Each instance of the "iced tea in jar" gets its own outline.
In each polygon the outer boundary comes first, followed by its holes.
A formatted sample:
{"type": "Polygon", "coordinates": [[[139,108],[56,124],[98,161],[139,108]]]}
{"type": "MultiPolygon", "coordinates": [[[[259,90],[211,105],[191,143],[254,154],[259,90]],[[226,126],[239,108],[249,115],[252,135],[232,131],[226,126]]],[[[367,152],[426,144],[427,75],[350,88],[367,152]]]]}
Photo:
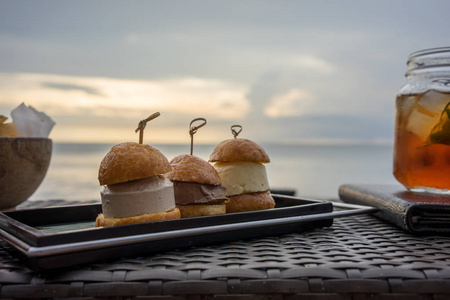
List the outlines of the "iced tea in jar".
{"type": "Polygon", "coordinates": [[[400,91],[396,99],[396,115],[394,149],[394,177],[409,190],[440,193],[450,193],[450,47],[425,50],[411,54],[408,61],[407,82],[400,91]]]}

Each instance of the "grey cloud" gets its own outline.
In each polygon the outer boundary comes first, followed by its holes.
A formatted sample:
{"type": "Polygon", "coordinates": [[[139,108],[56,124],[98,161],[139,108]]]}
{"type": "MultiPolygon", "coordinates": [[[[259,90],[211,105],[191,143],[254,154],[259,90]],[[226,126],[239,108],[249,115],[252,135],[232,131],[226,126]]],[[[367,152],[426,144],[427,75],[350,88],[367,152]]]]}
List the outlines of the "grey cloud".
{"type": "Polygon", "coordinates": [[[133,1],[125,4],[120,1],[63,1],[59,2],[34,1],[26,4],[20,1],[0,1],[0,35],[13,35],[25,44],[14,46],[4,42],[0,49],[0,62],[4,71],[15,72],[18,68],[26,72],[34,72],[124,78],[157,78],[173,76],[194,76],[229,79],[250,82],[279,62],[280,58],[297,53],[316,54],[328,60],[342,60],[362,57],[366,60],[372,60],[375,55],[383,55],[384,62],[395,54],[402,59],[411,51],[441,41],[449,24],[445,12],[450,8],[448,3],[412,1],[406,6],[402,3],[384,0],[371,3],[362,3],[355,1],[332,2],[328,1],[284,1],[279,2],[261,1],[233,1],[232,6],[227,2],[193,1],[133,1]],[[415,15],[414,11],[420,11],[421,18],[434,20],[428,23],[410,21],[410,15],[415,15]],[[135,45],[126,42],[128,36],[136,36],[139,43],[135,45]]]}
{"type": "Polygon", "coordinates": [[[271,98],[276,94],[283,90],[283,86],[280,86],[280,79],[281,75],[280,72],[273,72],[275,71],[264,74],[252,87],[251,90],[247,96],[251,102],[251,106],[252,105],[249,117],[254,115],[258,116],[262,113],[265,106],[269,103],[271,98]]]}
{"type": "Polygon", "coordinates": [[[276,141],[302,140],[321,139],[352,139],[368,141],[373,140],[392,140],[394,131],[393,126],[393,121],[388,115],[384,118],[367,118],[366,116],[344,115],[310,115],[303,116],[273,119],[266,119],[257,126],[252,126],[250,134],[257,136],[263,141],[267,135],[273,141],[275,136],[276,141]]]}
{"type": "Polygon", "coordinates": [[[77,90],[82,91],[88,94],[98,96],[104,96],[104,94],[97,89],[85,86],[70,84],[59,83],[53,82],[45,82],[41,84],[44,87],[54,89],[69,91],[77,90]]]}

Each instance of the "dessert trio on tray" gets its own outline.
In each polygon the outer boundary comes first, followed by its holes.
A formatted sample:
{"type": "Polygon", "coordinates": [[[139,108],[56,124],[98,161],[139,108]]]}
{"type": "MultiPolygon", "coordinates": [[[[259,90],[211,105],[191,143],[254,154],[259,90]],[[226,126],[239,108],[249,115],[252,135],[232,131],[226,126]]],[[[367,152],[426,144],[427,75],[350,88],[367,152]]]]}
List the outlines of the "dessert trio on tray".
{"type": "Polygon", "coordinates": [[[198,129],[206,124],[205,118],[197,118],[190,123],[191,153],[178,155],[170,161],[157,149],[149,145],[143,144],[143,133],[147,122],[159,116],[158,112],[141,121],[135,132],[139,131],[139,143],[125,142],[112,147],[100,163],[98,179],[103,188],[101,192],[102,212],[96,219],[95,227],[112,226],[184,218],[269,209],[274,208],[275,202],[270,193],[268,180],[264,164],[270,162],[269,156],[261,146],[250,140],[237,137],[243,128],[239,124],[231,127],[234,138],[223,141],[216,146],[210,155],[209,162],[193,155],[193,138],[198,129]],[[194,127],[197,121],[203,122],[194,127]]]}

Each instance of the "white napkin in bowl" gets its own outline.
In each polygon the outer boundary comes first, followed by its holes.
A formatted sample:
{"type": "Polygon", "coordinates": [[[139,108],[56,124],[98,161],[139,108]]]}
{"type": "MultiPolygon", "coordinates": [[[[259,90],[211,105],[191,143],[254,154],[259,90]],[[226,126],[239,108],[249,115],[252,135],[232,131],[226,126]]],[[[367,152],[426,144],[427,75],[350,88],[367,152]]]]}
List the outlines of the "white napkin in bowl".
{"type": "Polygon", "coordinates": [[[55,123],[53,120],[44,113],[38,111],[31,106],[27,106],[23,103],[10,112],[19,137],[33,137],[48,138],[49,135],[55,123]]]}

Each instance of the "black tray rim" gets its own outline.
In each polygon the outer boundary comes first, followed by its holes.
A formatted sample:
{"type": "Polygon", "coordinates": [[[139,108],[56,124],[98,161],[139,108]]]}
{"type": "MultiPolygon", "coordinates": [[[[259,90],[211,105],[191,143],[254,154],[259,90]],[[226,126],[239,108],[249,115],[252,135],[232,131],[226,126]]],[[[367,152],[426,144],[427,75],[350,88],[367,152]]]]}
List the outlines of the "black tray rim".
{"type": "MultiPolygon", "coordinates": [[[[46,233],[14,218],[15,214],[32,216],[39,215],[57,214],[62,212],[73,211],[77,212],[91,210],[91,214],[95,212],[95,216],[101,212],[101,204],[86,204],[25,209],[0,213],[0,229],[21,240],[30,247],[39,247],[52,245],[57,243],[40,243],[44,240],[51,238],[56,238],[83,234],[83,241],[88,241],[95,238],[87,239],[85,233],[98,236],[94,239],[105,239],[112,236],[114,237],[129,236],[133,232],[153,232],[176,230],[183,228],[201,220],[206,223],[213,221],[221,225],[225,223],[233,222],[231,218],[237,219],[236,223],[251,220],[265,220],[272,217],[276,214],[280,214],[290,216],[295,213],[308,214],[328,212],[333,210],[332,204],[328,201],[324,201],[293,197],[284,195],[272,194],[272,195],[278,205],[278,201],[286,201],[285,206],[267,210],[253,211],[210,216],[152,222],[97,228],[93,227],[89,229],[75,231],[55,233],[46,233]],[[97,230],[102,233],[95,234],[97,230]]],[[[76,218],[75,222],[92,221],[96,219],[89,219],[75,213],[76,218]]]]}
{"type": "MultiPolygon", "coordinates": [[[[33,260],[40,260],[55,256],[61,256],[105,249],[145,243],[160,242],[166,240],[176,240],[177,238],[196,237],[210,234],[227,233],[239,230],[251,231],[256,229],[267,228],[274,226],[292,226],[292,224],[314,224],[313,227],[320,227],[331,226],[334,218],[350,216],[360,214],[374,213],[378,210],[372,207],[343,203],[337,203],[325,200],[319,200],[282,195],[273,194],[274,199],[298,200],[304,203],[308,202],[311,204],[303,204],[299,206],[316,205],[326,210],[331,207],[330,211],[311,214],[278,218],[256,220],[225,224],[173,230],[167,231],[116,237],[79,242],[40,246],[31,245],[26,241],[13,233],[4,230],[3,225],[4,217],[0,223],[0,236],[11,246],[20,252],[26,259],[33,260]],[[335,208],[339,208],[336,212],[335,208]]],[[[98,228],[94,230],[100,230],[103,228],[98,228]]]]}

